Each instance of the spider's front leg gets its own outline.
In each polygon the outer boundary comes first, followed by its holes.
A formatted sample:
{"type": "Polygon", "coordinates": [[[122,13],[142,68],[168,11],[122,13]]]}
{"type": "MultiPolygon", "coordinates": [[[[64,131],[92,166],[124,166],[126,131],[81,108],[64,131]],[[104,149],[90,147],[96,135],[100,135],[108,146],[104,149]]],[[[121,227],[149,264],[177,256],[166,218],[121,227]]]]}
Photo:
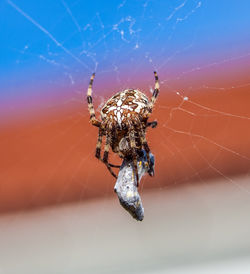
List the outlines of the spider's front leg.
{"type": "Polygon", "coordinates": [[[95,126],[100,127],[101,123],[96,117],[95,114],[95,112],[92,100],[92,88],[93,82],[95,75],[95,73],[93,73],[90,80],[89,85],[87,92],[87,98],[88,108],[90,115],[90,122],[95,126]]]}
{"type": "Polygon", "coordinates": [[[101,151],[102,138],[104,134],[104,132],[100,127],[98,133],[98,138],[96,146],[96,150],[95,157],[100,160],[101,160],[101,159],[100,155],[101,151]]]}

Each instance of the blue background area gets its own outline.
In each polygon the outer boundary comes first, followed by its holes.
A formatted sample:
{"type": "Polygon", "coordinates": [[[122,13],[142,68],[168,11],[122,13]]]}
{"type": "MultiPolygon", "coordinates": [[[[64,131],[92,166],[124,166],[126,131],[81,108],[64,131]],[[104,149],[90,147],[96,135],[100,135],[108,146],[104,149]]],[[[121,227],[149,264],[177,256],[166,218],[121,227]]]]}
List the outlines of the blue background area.
{"type": "Polygon", "coordinates": [[[43,1],[1,1],[0,6],[1,11],[0,22],[1,41],[0,46],[0,63],[1,97],[5,103],[18,97],[38,93],[40,83],[43,87],[43,91],[40,96],[47,96],[63,88],[69,88],[73,85],[78,88],[86,83],[91,72],[96,70],[101,80],[115,79],[117,86],[127,85],[134,80],[135,75],[143,75],[155,69],[162,75],[168,75],[168,81],[182,71],[228,58],[233,58],[248,53],[250,41],[250,1],[198,1],[194,0],[178,1],[54,1],[45,0],[43,1]],[[49,35],[53,36],[62,46],[58,46],[49,35]],[[45,29],[48,33],[44,33],[39,26],[45,29]],[[35,23],[30,20],[27,16],[33,19],[35,23]]]}

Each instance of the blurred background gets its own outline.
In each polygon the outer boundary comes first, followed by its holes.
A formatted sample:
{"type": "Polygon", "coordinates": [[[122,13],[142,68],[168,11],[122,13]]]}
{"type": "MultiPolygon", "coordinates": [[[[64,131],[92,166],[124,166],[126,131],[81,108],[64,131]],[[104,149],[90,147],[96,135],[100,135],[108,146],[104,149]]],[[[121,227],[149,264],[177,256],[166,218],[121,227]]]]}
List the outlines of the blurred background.
{"type": "MultiPolygon", "coordinates": [[[[249,211],[250,207],[250,65],[249,2],[194,0],[157,1],[153,0],[138,1],[126,0],[102,1],[68,0],[18,1],[2,0],[0,4],[0,82],[0,221],[0,273],[129,273],[241,273],[250,273],[249,211]],[[140,190],[145,210],[145,218],[142,223],[135,222],[121,207],[113,191],[115,180],[94,156],[98,130],[90,125],[86,99],[88,83],[92,72],[97,72],[93,87],[93,100],[97,115],[107,99],[115,93],[126,88],[138,88],[150,97],[154,83],[153,70],[158,72],[160,83],[160,92],[151,120],[158,120],[158,128],[148,130],[147,140],[156,159],[155,178],[146,177],[141,181],[140,190]]],[[[119,164],[120,160],[116,155],[110,155],[112,162],[119,164]]]]}

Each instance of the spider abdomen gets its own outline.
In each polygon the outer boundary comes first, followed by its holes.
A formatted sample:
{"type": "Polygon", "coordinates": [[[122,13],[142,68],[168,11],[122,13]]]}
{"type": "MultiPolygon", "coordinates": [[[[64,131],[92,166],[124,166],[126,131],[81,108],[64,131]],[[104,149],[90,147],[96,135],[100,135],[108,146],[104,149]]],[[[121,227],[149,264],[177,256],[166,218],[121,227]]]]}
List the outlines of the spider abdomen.
{"type": "Polygon", "coordinates": [[[120,129],[126,127],[130,124],[134,124],[137,123],[143,119],[143,115],[147,109],[148,103],[148,97],[138,90],[128,89],[116,94],[108,100],[104,106],[101,111],[102,120],[113,126],[118,125],[120,129]]]}

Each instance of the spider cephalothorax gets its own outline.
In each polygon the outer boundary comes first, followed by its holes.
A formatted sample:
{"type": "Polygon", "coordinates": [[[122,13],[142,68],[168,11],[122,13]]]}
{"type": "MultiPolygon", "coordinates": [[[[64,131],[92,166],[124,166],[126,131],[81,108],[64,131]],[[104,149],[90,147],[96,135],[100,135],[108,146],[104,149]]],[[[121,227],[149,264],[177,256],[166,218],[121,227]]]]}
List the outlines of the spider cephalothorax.
{"type": "Polygon", "coordinates": [[[147,156],[149,168],[148,172],[152,177],[154,173],[153,163],[150,162],[149,154],[150,150],[145,137],[146,129],[148,126],[154,127],[157,125],[157,121],[152,122],[148,122],[148,119],[151,113],[159,91],[159,85],[157,73],[154,71],[155,79],[155,88],[151,100],[148,100],[147,96],[138,90],[134,89],[127,89],[117,93],[108,100],[101,111],[101,117],[102,121],[96,120],[95,113],[92,102],[92,85],[95,74],[92,75],[89,86],[87,95],[87,99],[91,123],[99,128],[99,132],[96,150],[96,157],[103,161],[113,176],[117,177],[112,170],[111,167],[121,167],[108,163],[108,156],[110,145],[114,153],[118,153],[121,158],[126,159],[131,159],[133,160],[136,177],[138,183],[137,159],[141,156],[142,150],[145,149],[147,156]],[[104,155],[102,160],[101,158],[101,151],[102,137],[106,135],[106,143],[104,149],[104,155]]]}

